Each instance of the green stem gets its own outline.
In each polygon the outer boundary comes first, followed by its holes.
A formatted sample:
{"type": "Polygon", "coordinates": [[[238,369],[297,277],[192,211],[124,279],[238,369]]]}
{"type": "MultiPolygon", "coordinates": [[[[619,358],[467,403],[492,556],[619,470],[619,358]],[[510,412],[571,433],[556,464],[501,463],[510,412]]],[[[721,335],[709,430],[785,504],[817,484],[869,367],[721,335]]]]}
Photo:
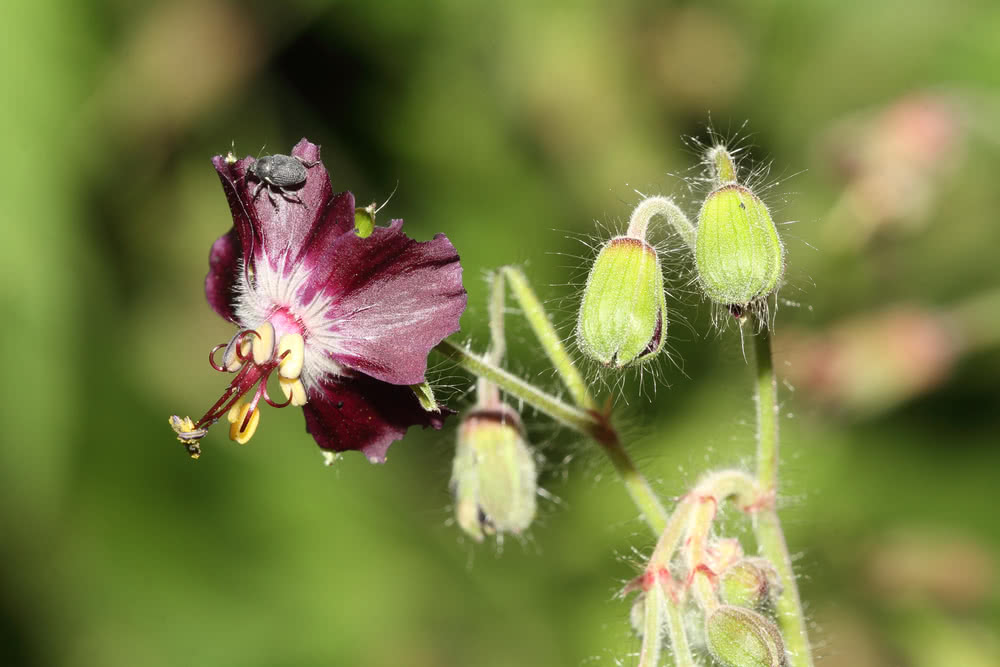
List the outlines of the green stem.
{"type": "Polygon", "coordinates": [[[683,614],[683,601],[674,599],[672,591],[665,591],[666,627],[675,667],[695,667],[696,664],[690,647],[685,629],[683,614]]]}
{"type": "Polygon", "coordinates": [[[761,492],[769,501],[764,503],[755,516],[754,528],[760,550],[775,568],[782,589],[775,602],[778,620],[785,643],[789,667],[812,667],[813,663],[805,620],[791,560],[775,506],[778,478],[778,419],[777,384],[773,364],[770,334],[765,325],[755,337],[758,440],[757,460],[758,480],[761,492]]]}
{"type": "Polygon", "coordinates": [[[778,471],[778,417],[777,386],[772,357],[770,333],[766,326],[754,336],[754,344],[756,360],[756,384],[758,439],[757,458],[757,479],[764,493],[775,492],[777,487],[778,471]]]}
{"type": "Polygon", "coordinates": [[[595,410],[584,410],[566,403],[492,363],[451,340],[444,340],[435,349],[466,370],[497,385],[508,394],[525,402],[559,422],[592,438],[602,446],[623,481],[627,490],[648,524],[656,534],[662,533],[666,525],[667,513],[645,478],[639,472],[623,448],[616,432],[606,417],[595,410]]]}
{"type": "MultiPolygon", "coordinates": [[[[506,349],[504,327],[505,305],[505,281],[502,273],[494,273],[490,277],[489,325],[491,342],[485,358],[489,363],[499,366],[503,359],[506,349]]],[[[497,386],[485,378],[479,377],[477,384],[477,402],[478,406],[495,408],[500,406],[500,395],[497,386]]]]}
{"type": "Polygon", "coordinates": [[[643,636],[638,663],[638,667],[659,667],[660,655],[662,651],[665,603],[661,587],[654,585],[645,593],[644,606],[643,636]]]}
{"type": "Polygon", "coordinates": [[[669,197],[659,196],[652,196],[644,199],[634,208],[626,234],[630,237],[645,240],[650,221],[657,215],[662,215],[690,249],[693,253],[696,242],[696,229],[687,216],[669,197]]]}
{"type": "Polygon", "coordinates": [[[555,328],[548,317],[541,302],[531,288],[523,271],[515,267],[507,266],[500,269],[500,276],[506,277],[514,294],[521,306],[522,311],[547,356],[576,404],[585,409],[594,409],[596,405],[591,396],[582,375],[573,363],[555,328]]]}

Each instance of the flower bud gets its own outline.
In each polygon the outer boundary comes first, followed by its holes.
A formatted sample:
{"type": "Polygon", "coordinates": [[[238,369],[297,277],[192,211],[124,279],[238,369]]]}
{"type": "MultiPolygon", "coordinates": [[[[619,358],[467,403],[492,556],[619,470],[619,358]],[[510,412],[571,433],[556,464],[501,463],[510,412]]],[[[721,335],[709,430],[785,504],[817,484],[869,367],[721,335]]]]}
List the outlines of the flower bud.
{"type": "Polygon", "coordinates": [[[780,667],[785,664],[784,647],[780,632],[774,622],[758,613],[744,608],[729,606],[720,606],[709,615],[706,624],[706,634],[709,650],[718,661],[730,667],[780,667]]]}
{"type": "Polygon", "coordinates": [[[705,201],[699,214],[696,245],[696,263],[699,281],[705,294],[719,304],[742,306],[767,297],[776,290],[784,269],[784,250],[769,212],[762,200],[744,186],[728,184],[712,192],[705,201]]]}
{"type": "Polygon", "coordinates": [[[456,518],[461,528],[476,541],[482,541],[484,535],[508,532],[518,534],[529,526],[533,519],[536,508],[537,474],[535,459],[524,438],[522,425],[516,413],[508,407],[502,405],[498,408],[478,408],[466,415],[460,425],[451,482],[456,504],[456,518]]]}
{"type": "Polygon", "coordinates": [[[767,600],[772,583],[777,578],[772,566],[765,560],[755,558],[740,560],[722,572],[719,581],[719,595],[723,602],[729,605],[753,609],[759,607],[767,600]]]}
{"type": "Polygon", "coordinates": [[[624,236],[611,239],[600,251],[590,272],[579,312],[577,331],[578,343],[582,351],[591,358],[605,365],[620,368],[650,359],[660,351],[665,341],[667,325],[663,279],[659,259],[654,248],[640,239],[624,236]]]}

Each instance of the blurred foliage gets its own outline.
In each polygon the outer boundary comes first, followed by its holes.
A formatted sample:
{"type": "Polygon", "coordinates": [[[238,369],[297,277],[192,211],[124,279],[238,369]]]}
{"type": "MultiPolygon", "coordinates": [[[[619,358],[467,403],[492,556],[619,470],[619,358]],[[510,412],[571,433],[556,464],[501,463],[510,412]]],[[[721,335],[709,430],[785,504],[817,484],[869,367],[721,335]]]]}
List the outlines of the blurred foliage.
{"type": "MultiPolygon", "coordinates": [[[[1000,356],[996,347],[1000,192],[994,183],[1000,150],[1000,7],[996,3],[652,2],[233,2],[76,3],[39,0],[3,5],[2,224],[0,287],[7,383],[0,454],[0,663],[11,665],[609,665],[639,647],[628,628],[628,604],[612,596],[653,542],[594,447],[529,413],[525,420],[547,463],[542,483],[553,496],[525,542],[474,548],[451,526],[447,486],[455,431],[411,434],[379,468],[354,455],[327,469],[294,411],[269,411],[252,446],[240,449],[213,432],[198,463],[187,459],[166,425],[167,415],[207,406],[223,387],[204,357],[231,332],[205,305],[201,290],[209,246],[231,223],[209,156],[236,147],[239,153],[284,152],[303,135],[321,144],[336,187],[379,202],[400,186],[383,215],[403,217],[417,239],[445,231],[462,253],[470,299],[463,335],[486,341],[484,272],[502,263],[522,263],[568,333],[593,241],[622,225],[640,192],[672,194],[696,207],[695,155],[681,137],[741,136],[751,165],[771,165],[766,199],[784,225],[789,267],[776,327],[796,341],[862,340],[856,369],[878,385],[837,401],[790,372],[784,395],[783,515],[824,666],[1000,664],[999,525],[988,491],[1000,466],[1000,356]],[[882,319],[901,305],[943,317],[945,338],[919,338],[910,364],[936,363],[932,372],[904,376],[878,352],[901,334],[882,319]],[[917,99],[917,115],[891,111],[917,99]]],[[[707,467],[747,461],[753,447],[750,379],[733,326],[717,333],[678,252],[672,262],[670,363],[661,365],[658,384],[630,375],[621,412],[631,449],[666,498],[679,494],[707,467]]],[[[555,389],[524,328],[515,327],[509,367],[555,389]]],[[[440,377],[459,407],[471,381],[438,362],[440,377]]]]}

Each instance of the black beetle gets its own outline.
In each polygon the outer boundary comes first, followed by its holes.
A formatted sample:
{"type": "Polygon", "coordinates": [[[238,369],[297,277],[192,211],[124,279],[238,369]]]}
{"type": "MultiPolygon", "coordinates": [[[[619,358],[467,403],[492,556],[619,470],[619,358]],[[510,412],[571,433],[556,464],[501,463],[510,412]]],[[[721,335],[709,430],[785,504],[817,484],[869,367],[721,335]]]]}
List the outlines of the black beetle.
{"type": "Polygon", "coordinates": [[[267,187],[272,204],[277,205],[271,193],[272,188],[277,188],[282,196],[289,201],[305,204],[296,194],[288,189],[301,186],[307,180],[307,169],[316,165],[319,161],[309,162],[297,156],[276,154],[261,157],[250,164],[249,171],[260,180],[253,193],[253,201],[257,197],[261,189],[267,187]]]}

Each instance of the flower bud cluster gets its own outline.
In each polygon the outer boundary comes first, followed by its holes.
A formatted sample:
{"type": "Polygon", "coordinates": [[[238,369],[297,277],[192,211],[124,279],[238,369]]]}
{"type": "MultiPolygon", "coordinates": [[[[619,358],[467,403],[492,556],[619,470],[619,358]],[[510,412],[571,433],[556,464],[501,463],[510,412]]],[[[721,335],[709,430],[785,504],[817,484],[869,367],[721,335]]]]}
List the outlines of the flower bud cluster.
{"type": "Polygon", "coordinates": [[[654,359],[664,346],[668,318],[661,264],[657,250],[646,239],[652,217],[662,216],[693,253],[698,285],[708,299],[727,308],[738,317],[749,307],[761,303],[777,291],[784,272],[784,248],[768,208],[749,186],[739,182],[737,169],[730,152],[721,145],[708,150],[705,157],[714,187],[702,204],[695,227],[681,209],[667,197],[649,197],[640,202],[632,214],[626,235],[613,237],[602,246],[590,270],[579,311],[576,332],[578,346],[587,357],[605,366],[619,369],[654,359]]]}

